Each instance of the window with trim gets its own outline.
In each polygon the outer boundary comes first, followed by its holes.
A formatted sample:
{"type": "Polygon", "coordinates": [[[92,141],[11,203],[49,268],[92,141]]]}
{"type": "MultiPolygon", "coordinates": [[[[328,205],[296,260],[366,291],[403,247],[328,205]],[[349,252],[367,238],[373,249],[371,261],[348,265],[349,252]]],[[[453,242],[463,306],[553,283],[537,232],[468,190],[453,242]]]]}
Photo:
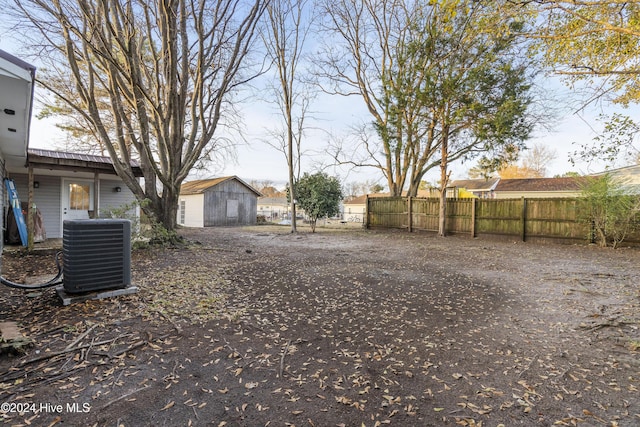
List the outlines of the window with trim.
{"type": "Polygon", "coordinates": [[[69,185],[69,208],[73,210],[87,210],[87,211],[91,209],[91,199],[90,184],[81,184],[73,183],[69,185]]]}

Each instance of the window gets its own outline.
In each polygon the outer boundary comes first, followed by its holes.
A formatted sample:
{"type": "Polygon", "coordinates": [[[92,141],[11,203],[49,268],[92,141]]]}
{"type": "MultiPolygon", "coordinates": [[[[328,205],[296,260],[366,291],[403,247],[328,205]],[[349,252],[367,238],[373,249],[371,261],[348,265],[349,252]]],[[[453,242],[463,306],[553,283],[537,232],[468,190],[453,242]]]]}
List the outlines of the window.
{"type": "Polygon", "coordinates": [[[227,200],[227,218],[237,218],[238,216],[238,200],[227,200]]]}
{"type": "Polygon", "coordinates": [[[180,202],[180,224],[184,225],[185,223],[185,215],[186,205],[186,201],[182,200],[180,202]]]}
{"type": "Polygon", "coordinates": [[[87,210],[87,211],[91,209],[90,184],[84,184],[70,183],[69,186],[69,208],[73,210],[87,210]]]}

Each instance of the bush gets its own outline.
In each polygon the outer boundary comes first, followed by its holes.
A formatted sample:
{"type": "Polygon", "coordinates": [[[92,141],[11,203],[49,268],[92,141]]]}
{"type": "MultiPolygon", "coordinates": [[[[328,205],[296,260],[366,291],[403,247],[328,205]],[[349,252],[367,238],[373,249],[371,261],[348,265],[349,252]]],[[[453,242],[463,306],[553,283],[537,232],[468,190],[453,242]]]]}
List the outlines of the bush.
{"type": "Polygon", "coordinates": [[[630,233],[639,229],[638,222],[640,210],[640,197],[630,193],[629,186],[624,182],[608,174],[601,176],[589,178],[582,191],[584,208],[580,210],[582,214],[581,220],[590,224],[590,241],[596,242],[603,247],[610,245],[614,248],[618,247],[630,233]]]}
{"type": "Polygon", "coordinates": [[[101,210],[100,217],[105,218],[112,218],[127,219],[131,221],[131,230],[132,248],[137,249],[144,248],[150,244],[166,246],[180,245],[183,241],[176,231],[169,231],[165,229],[163,225],[148,218],[147,217],[143,224],[137,214],[138,208],[144,206],[136,200],[132,202],[115,207],[111,207],[101,210]]]}

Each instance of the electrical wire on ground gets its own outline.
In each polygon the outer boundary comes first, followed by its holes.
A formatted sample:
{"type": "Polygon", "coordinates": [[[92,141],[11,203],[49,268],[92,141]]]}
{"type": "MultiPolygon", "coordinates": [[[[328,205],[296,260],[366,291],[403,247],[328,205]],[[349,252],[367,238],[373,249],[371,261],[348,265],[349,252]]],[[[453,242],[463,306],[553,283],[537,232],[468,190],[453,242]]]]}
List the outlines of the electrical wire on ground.
{"type": "Polygon", "coordinates": [[[63,269],[60,261],[61,251],[58,251],[55,256],[55,260],[58,271],[55,277],[45,283],[39,284],[30,285],[17,283],[11,281],[0,276],[0,283],[9,287],[26,290],[31,290],[42,289],[53,286],[58,285],[64,283],[61,279],[63,273],[63,269]]]}

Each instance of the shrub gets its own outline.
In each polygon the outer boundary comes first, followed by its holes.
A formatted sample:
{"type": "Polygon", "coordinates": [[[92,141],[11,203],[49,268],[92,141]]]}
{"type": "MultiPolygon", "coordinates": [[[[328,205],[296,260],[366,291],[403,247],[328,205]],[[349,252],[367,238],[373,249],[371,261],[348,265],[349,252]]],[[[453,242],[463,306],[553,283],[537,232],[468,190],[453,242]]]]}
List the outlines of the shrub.
{"type": "Polygon", "coordinates": [[[582,214],[580,219],[591,225],[590,241],[595,242],[604,247],[610,245],[614,248],[618,247],[631,232],[639,229],[638,224],[640,209],[640,198],[636,195],[630,193],[629,186],[623,181],[608,174],[589,178],[582,190],[584,208],[580,210],[582,214]]]}

